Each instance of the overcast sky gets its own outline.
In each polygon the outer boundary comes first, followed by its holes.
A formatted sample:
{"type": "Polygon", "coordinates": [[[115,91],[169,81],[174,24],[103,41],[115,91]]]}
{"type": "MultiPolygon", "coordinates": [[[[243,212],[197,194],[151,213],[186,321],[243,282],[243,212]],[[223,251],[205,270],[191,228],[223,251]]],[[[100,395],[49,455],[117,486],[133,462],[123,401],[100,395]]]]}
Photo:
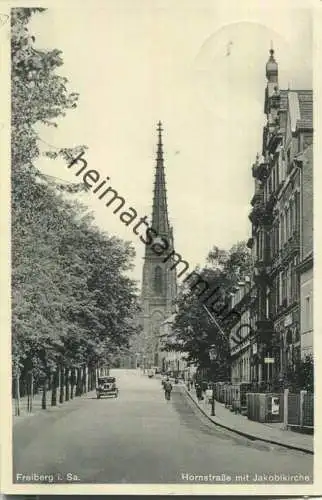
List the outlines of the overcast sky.
{"type": "MultiPolygon", "coordinates": [[[[261,150],[265,80],[265,66],[272,40],[278,65],[280,87],[293,89],[312,88],[311,16],[309,10],[284,8],[271,10],[262,1],[260,10],[251,2],[230,3],[202,0],[161,1],[131,0],[106,1],[99,4],[94,1],[86,4],[79,2],[79,8],[55,8],[36,16],[30,26],[39,48],[57,48],[62,50],[65,64],[59,72],[69,78],[71,91],[80,92],[79,106],[60,121],[58,129],[41,129],[41,139],[59,147],[87,144],[86,156],[89,166],[110,179],[110,185],[142,216],[151,214],[152,194],[158,119],[164,123],[164,144],[169,216],[174,228],[175,248],[192,266],[203,262],[213,244],[227,249],[239,240],[249,238],[251,229],[248,217],[253,189],[251,166],[257,151],[261,150]]],[[[137,237],[90,191],[80,197],[95,213],[97,224],[110,233],[133,242],[137,251],[135,278],[141,280],[144,247],[137,237]]],[[[44,172],[74,182],[74,174],[67,169],[65,162],[42,159],[39,165],[44,172]]]]}

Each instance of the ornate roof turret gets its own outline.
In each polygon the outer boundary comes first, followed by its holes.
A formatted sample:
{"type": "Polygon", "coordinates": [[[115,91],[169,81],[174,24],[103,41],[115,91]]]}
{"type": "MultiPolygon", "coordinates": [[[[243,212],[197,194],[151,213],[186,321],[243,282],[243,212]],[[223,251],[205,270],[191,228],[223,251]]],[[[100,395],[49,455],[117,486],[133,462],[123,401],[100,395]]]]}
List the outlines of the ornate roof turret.
{"type": "Polygon", "coordinates": [[[266,77],[269,82],[276,82],[277,84],[278,78],[278,65],[275,59],[274,54],[274,50],[271,46],[270,52],[270,56],[268,61],[266,65],[266,77]]]}

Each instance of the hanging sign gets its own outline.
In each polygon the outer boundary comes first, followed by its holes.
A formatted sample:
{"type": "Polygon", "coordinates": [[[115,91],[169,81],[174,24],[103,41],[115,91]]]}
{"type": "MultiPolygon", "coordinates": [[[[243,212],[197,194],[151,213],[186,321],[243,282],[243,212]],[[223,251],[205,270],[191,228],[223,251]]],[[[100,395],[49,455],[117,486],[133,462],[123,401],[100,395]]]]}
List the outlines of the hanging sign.
{"type": "Polygon", "coordinates": [[[275,363],[275,359],[273,358],[266,357],[265,359],[264,357],[264,363],[267,364],[275,363]]]}

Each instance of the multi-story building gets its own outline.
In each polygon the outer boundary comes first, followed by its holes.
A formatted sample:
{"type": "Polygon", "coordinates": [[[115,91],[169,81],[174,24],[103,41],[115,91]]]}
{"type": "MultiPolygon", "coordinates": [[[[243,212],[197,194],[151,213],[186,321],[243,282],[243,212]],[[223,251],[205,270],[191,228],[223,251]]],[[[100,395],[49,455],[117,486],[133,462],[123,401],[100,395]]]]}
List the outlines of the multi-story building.
{"type": "Polygon", "coordinates": [[[163,153],[161,122],[158,126],[158,140],[153,200],[152,219],[148,235],[155,234],[151,245],[146,245],[143,269],[142,292],[141,290],[142,313],[141,323],[143,328],[142,337],[142,348],[143,352],[142,363],[144,368],[155,366],[161,368],[160,324],[174,312],[174,302],[176,295],[176,269],[171,259],[165,259],[161,252],[155,249],[162,244],[163,240],[167,242],[169,251],[174,248],[173,231],[169,223],[163,153]]]}
{"type": "Polygon", "coordinates": [[[249,277],[245,277],[245,281],[239,282],[231,296],[230,310],[239,313],[233,316],[234,322],[230,324],[229,342],[230,346],[231,380],[231,384],[245,383],[249,383],[254,379],[253,366],[253,357],[256,353],[255,331],[254,316],[251,312],[255,298],[253,285],[249,277]]]}
{"type": "Polygon", "coordinates": [[[300,262],[298,269],[300,284],[300,322],[301,344],[301,359],[313,353],[313,146],[311,145],[301,154],[296,159],[296,163],[300,170],[301,180],[301,225],[300,229],[301,235],[300,262]]]}
{"type": "Polygon", "coordinates": [[[267,119],[263,132],[262,156],[258,155],[252,170],[255,181],[255,192],[251,202],[253,207],[249,217],[252,223],[252,237],[249,244],[253,252],[255,269],[254,278],[257,288],[256,331],[258,348],[257,365],[258,381],[277,379],[281,382],[286,379],[288,370],[295,366],[300,357],[301,348],[300,319],[300,291],[298,269],[301,259],[300,242],[302,241],[301,218],[303,214],[301,209],[302,175],[297,159],[312,142],[313,131],[312,126],[312,90],[280,90],[278,84],[278,67],[272,49],[266,68],[267,85],[265,92],[265,103],[264,108],[267,119]]]}
{"type": "MultiPolygon", "coordinates": [[[[173,334],[173,325],[175,321],[176,313],[174,313],[163,321],[160,327],[160,335],[161,357],[161,368],[163,372],[170,374],[174,376],[183,377],[187,380],[194,372],[193,366],[189,365],[186,360],[186,353],[176,350],[169,350],[169,346],[167,350],[162,350],[166,342],[167,346],[171,345],[171,338],[173,334]]],[[[176,339],[175,343],[177,344],[178,340],[176,339]]]]}

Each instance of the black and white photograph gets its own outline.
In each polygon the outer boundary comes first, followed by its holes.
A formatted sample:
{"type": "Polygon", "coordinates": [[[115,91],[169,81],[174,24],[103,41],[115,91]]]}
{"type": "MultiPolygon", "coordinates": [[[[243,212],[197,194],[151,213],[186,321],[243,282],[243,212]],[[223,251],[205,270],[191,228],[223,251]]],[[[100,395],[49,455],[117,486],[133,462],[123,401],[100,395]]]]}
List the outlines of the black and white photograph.
{"type": "Polygon", "coordinates": [[[314,473],[316,442],[315,348],[313,319],[315,299],[314,266],[313,167],[315,155],[314,8],[308,3],[201,0],[96,0],[59,3],[12,3],[0,21],[7,32],[10,90],[10,152],[8,202],[10,214],[10,273],[8,345],[8,438],[11,444],[1,476],[10,493],[94,492],[98,484],[103,492],[197,493],[202,486],[204,493],[313,492],[319,478],[314,473]]]}

